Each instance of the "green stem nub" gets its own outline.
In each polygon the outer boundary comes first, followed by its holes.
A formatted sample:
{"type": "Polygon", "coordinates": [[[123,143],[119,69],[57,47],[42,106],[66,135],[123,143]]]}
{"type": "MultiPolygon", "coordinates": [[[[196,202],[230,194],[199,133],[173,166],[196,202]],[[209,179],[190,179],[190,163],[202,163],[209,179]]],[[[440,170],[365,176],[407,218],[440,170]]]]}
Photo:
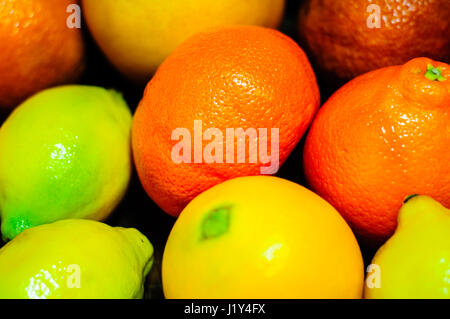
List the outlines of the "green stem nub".
{"type": "Polygon", "coordinates": [[[410,195],[405,198],[403,203],[405,204],[410,200],[415,197],[420,196],[417,194],[413,194],[411,195],[410,195]]]}
{"type": "Polygon", "coordinates": [[[201,240],[204,240],[218,237],[222,235],[228,231],[230,223],[230,218],[232,206],[224,206],[215,209],[209,212],[206,216],[202,223],[201,230],[201,240]]]}
{"type": "Polygon", "coordinates": [[[439,67],[436,68],[432,66],[434,65],[428,64],[427,68],[427,72],[425,73],[425,77],[430,80],[432,81],[436,81],[436,80],[441,82],[446,80],[446,79],[442,74],[442,69],[443,68],[439,67]]]}

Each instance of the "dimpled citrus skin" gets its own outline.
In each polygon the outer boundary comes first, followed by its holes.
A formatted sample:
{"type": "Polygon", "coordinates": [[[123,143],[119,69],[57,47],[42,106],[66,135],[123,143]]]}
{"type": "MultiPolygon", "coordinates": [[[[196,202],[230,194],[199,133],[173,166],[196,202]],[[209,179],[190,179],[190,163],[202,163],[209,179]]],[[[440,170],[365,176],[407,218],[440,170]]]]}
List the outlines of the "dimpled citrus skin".
{"type": "MultiPolygon", "coordinates": [[[[195,119],[203,122],[203,132],[210,128],[220,128],[225,140],[226,128],[267,128],[267,151],[271,149],[271,129],[279,128],[279,161],[281,165],[288,156],[303,135],[319,106],[320,98],[314,73],[305,54],[293,40],[275,30],[252,26],[223,27],[195,35],[175,50],[161,66],[147,87],[135,114],[132,131],[132,142],[134,158],[139,177],[147,193],[163,210],[172,215],[178,215],[188,202],[204,190],[227,179],[245,175],[258,175],[263,165],[258,155],[258,163],[249,164],[248,143],[246,143],[246,163],[236,163],[236,145],[234,163],[202,163],[189,163],[176,164],[171,157],[172,147],[178,142],[171,139],[172,131],[178,128],[187,128],[193,139],[195,119]]],[[[203,141],[203,147],[210,141],[203,141]]]]}
{"type": "Polygon", "coordinates": [[[81,73],[84,67],[84,46],[80,29],[75,28],[71,29],[67,27],[66,21],[70,14],[66,12],[68,6],[79,2],[72,0],[0,0],[0,108],[11,108],[15,107],[28,97],[43,89],[56,85],[75,81],[81,73]]]}
{"type": "Polygon", "coordinates": [[[281,22],[285,0],[164,0],[136,0],[131,2],[127,0],[98,0],[94,1],[86,0],[82,2],[84,15],[90,30],[98,44],[109,59],[118,69],[128,77],[138,82],[145,84],[160,65],[176,47],[189,37],[208,28],[227,25],[258,25],[276,28],[281,22]]]}
{"type": "MultiPolygon", "coordinates": [[[[428,196],[417,196],[408,200],[402,207],[399,213],[399,223],[394,235],[379,249],[373,259],[371,264],[376,264],[379,268],[379,287],[365,285],[364,298],[375,299],[387,298],[391,299],[400,298],[412,298],[416,299],[433,298],[450,299],[450,211],[428,196]]],[[[368,282],[377,283],[373,281],[368,278],[368,282]]]]}
{"type": "Polygon", "coordinates": [[[324,200],[309,190],[295,183],[275,177],[267,176],[253,176],[236,178],[215,186],[196,197],[181,213],[170,234],[164,252],[162,264],[162,279],[165,298],[228,298],[232,299],[313,298],[361,298],[362,294],[364,275],[363,263],[359,246],[351,230],[336,210],[324,200]],[[205,218],[209,218],[211,212],[221,209],[229,209],[228,226],[219,236],[205,237],[205,218]]]}
{"type": "Polygon", "coordinates": [[[304,164],[306,177],[312,189],[329,202],[339,211],[360,237],[370,244],[378,245],[386,240],[395,230],[398,211],[405,196],[416,193],[432,196],[446,206],[450,207],[450,117],[450,71],[448,65],[425,58],[416,58],[403,65],[383,68],[358,77],[348,83],[335,93],[322,107],[312,125],[307,137],[304,152],[304,164]],[[424,77],[429,65],[441,68],[445,81],[432,81],[424,77]]]}
{"type": "Polygon", "coordinates": [[[116,92],[97,87],[81,86],[63,86],[43,91],[27,100],[14,111],[0,129],[0,212],[2,219],[1,229],[4,239],[10,239],[26,228],[66,218],[82,218],[103,219],[107,217],[121,199],[127,187],[131,172],[131,155],[130,144],[131,114],[122,97],[116,92]]]}
{"type": "Polygon", "coordinates": [[[403,64],[415,57],[425,57],[446,62],[450,62],[450,21],[448,17],[450,10],[450,0],[408,0],[404,1],[392,0],[342,0],[338,1],[308,0],[303,2],[299,20],[299,33],[309,48],[311,55],[319,67],[334,74],[343,79],[350,79],[356,76],[382,67],[403,64]],[[378,5],[380,9],[381,23],[380,28],[368,28],[367,23],[368,18],[376,11],[372,8],[367,12],[369,5],[378,5]]]}
{"type": "Polygon", "coordinates": [[[112,227],[96,221],[77,219],[72,219],[39,226],[25,231],[0,249],[0,299],[83,299],[87,298],[120,299],[142,298],[144,290],[143,284],[153,262],[153,247],[146,237],[135,229],[131,228],[112,227]]]}

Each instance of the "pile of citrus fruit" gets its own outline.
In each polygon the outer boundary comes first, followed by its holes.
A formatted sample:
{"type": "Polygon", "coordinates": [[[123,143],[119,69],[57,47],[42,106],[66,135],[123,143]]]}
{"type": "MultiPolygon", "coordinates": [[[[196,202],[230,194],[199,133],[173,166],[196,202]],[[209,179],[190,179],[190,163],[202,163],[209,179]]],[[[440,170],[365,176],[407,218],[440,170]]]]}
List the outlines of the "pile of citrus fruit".
{"type": "Polygon", "coordinates": [[[354,1],[214,0],[131,1],[123,0],[0,0],[0,102],[2,122],[0,130],[0,298],[251,298],[322,299],[349,298],[450,298],[450,43],[449,0],[404,2],[393,7],[385,1],[354,1]]]}

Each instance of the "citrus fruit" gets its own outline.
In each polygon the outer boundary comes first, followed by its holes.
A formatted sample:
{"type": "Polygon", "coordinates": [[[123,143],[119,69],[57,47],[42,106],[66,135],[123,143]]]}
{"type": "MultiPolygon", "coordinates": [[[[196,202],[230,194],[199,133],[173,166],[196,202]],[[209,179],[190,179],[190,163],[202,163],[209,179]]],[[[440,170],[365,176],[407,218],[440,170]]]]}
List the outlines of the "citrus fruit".
{"type": "Polygon", "coordinates": [[[45,90],[33,96],[16,108],[0,129],[0,212],[2,220],[1,226],[2,234],[5,239],[11,239],[26,228],[67,218],[80,218],[103,219],[107,217],[121,199],[127,187],[131,172],[131,149],[130,144],[131,114],[125,102],[118,93],[97,87],[81,86],[63,86],[45,90]]]}
{"type": "Polygon", "coordinates": [[[378,267],[378,273],[372,272],[367,278],[367,284],[365,288],[365,298],[379,298],[399,299],[412,298],[416,299],[431,298],[435,299],[442,298],[450,299],[450,211],[429,196],[416,196],[409,199],[400,210],[398,227],[393,235],[377,252],[371,263],[378,267]]]}
{"type": "Polygon", "coordinates": [[[83,68],[84,47],[82,39],[81,30],[77,28],[69,28],[67,24],[70,15],[67,11],[69,6],[78,2],[73,0],[0,0],[0,108],[11,108],[15,107],[28,97],[41,90],[59,84],[68,83],[77,79],[83,68]]]}
{"type": "Polygon", "coordinates": [[[421,1],[349,0],[331,1],[307,0],[302,4],[299,21],[299,30],[301,37],[313,59],[321,69],[342,79],[346,80],[375,69],[388,66],[403,64],[415,57],[425,57],[449,63],[450,59],[450,21],[448,17],[450,10],[450,2],[446,0],[427,0],[421,1]]]}
{"type": "Polygon", "coordinates": [[[312,189],[329,202],[338,210],[367,244],[378,245],[387,239],[395,230],[398,212],[404,197],[412,193],[417,193],[431,196],[450,208],[450,151],[450,70],[448,65],[425,58],[416,58],[402,65],[383,68],[358,77],[348,83],[335,93],[322,107],[314,121],[306,140],[304,152],[304,165],[306,177],[312,189]]]}
{"type": "Polygon", "coordinates": [[[162,265],[162,279],[165,298],[248,298],[252,299],[293,298],[360,298],[362,294],[364,275],[363,262],[358,244],[351,230],[336,210],[323,199],[300,185],[277,177],[267,176],[252,176],[233,179],[215,186],[196,197],[181,213],[171,232],[164,251],[162,265]]]}
{"type": "Polygon", "coordinates": [[[28,229],[0,249],[0,299],[81,299],[89,298],[120,299],[142,298],[144,289],[144,281],[153,264],[153,247],[146,237],[135,229],[131,228],[112,227],[96,221],[77,219],[69,219],[28,229]]]}
{"type": "Polygon", "coordinates": [[[189,37],[208,28],[227,25],[257,25],[269,27],[277,27],[281,21],[285,0],[172,0],[168,1],[152,0],[141,0],[131,2],[127,0],[100,0],[94,1],[86,0],[82,2],[84,15],[92,35],[109,60],[125,75],[135,81],[145,84],[158,67],[176,47],[189,37]]]}
{"type": "Polygon", "coordinates": [[[318,108],[320,97],[314,73],[303,51],[291,39],[275,30],[252,26],[222,27],[213,31],[199,33],[177,48],[163,64],[148,85],[135,114],[132,131],[132,143],[135,162],[140,179],[147,193],[163,210],[172,215],[178,215],[188,202],[204,190],[227,179],[239,176],[260,174],[264,168],[275,166],[274,162],[282,164],[304,133],[318,108]],[[180,152],[184,154],[184,161],[175,160],[173,154],[177,141],[176,137],[180,130],[196,139],[180,152]],[[212,161],[207,158],[207,145],[217,141],[215,151],[211,151],[212,161]],[[271,162],[255,153],[257,147],[259,153],[270,153],[271,162]],[[209,135],[210,130],[214,129],[217,133],[209,135]],[[200,128],[205,134],[197,134],[200,128]],[[241,134],[244,130],[248,135],[241,134]],[[254,152],[250,152],[252,145],[254,152]]]}

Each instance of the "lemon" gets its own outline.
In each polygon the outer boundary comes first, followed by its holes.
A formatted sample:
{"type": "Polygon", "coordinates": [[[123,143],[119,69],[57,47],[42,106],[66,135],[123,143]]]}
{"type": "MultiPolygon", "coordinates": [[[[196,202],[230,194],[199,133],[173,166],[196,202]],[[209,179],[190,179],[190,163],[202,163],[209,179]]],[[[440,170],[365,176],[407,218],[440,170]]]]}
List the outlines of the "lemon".
{"type": "Polygon", "coordinates": [[[364,273],[362,256],[357,242],[350,228],[336,210],[322,198],[298,184],[275,177],[253,176],[232,179],[210,188],[191,201],[178,218],[171,232],[164,251],[162,263],[162,281],[165,298],[229,298],[233,299],[300,298],[362,298],[364,273]]]}
{"type": "Polygon", "coordinates": [[[45,299],[100,298],[105,299],[128,298],[141,298],[143,294],[143,287],[145,278],[152,266],[153,260],[153,247],[146,237],[134,228],[111,227],[100,222],[80,219],[69,219],[28,229],[0,249],[0,299],[21,299],[34,298],[45,299]]]}
{"type": "Polygon", "coordinates": [[[116,92],[97,87],[81,86],[63,86],[43,91],[27,100],[12,113],[0,129],[0,201],[1,229],[4,239],[11,239],[25,229],[42,224],[69,218],[87,218],[101,220],[109,215],[121,199],[127,187],[131,173],[130,144],[131,114],[122,97],[116,92]]]}
{"type": "Polygon", "coordinates": [[[414,196],[409,198],[400,210],[398,226],[394,234],[377,252],[372,262],[371,269],[366,279],[365,298],[379,298],[400,299],[412,298],[416,299],[433,298],[450,298],[450,210],[445,208],[438,202],[427,196],[414,196]]]}
{"type": "Polygon", "coordinates": [[[123,74],[137,82],[143,83],[149,80],[152,74],[174,49],[190,36],[196,33],[212,27],[228,25],[257,25],[269,27],[277,27],[281,21],[285,0],[139,0],[132,1],[126,0],[85,0],[82,1],[83,13],[89,28],[95,40],[108,58],[123,74]]]}

